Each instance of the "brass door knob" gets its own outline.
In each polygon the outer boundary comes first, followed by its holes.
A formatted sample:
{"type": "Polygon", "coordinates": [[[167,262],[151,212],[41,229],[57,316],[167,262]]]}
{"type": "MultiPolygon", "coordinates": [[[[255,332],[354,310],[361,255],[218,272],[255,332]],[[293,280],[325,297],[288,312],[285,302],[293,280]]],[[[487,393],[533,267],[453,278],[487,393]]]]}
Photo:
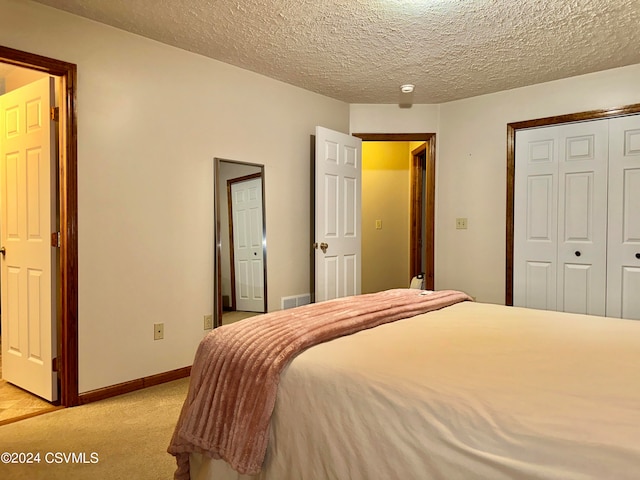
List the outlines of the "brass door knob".
{"type": "Polygon", "coordinates": [[[327,243],[323,242],[320,244],[320,248],[324,254],[325,252],[326,254],[329,245],[327,243]]]}

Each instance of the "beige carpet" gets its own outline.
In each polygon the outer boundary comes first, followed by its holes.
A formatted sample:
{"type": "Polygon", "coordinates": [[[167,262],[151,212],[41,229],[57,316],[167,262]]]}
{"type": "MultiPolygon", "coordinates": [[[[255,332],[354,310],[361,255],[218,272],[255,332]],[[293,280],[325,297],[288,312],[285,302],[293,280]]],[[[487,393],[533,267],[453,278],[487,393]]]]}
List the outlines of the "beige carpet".
{"type": "Polygon", "coordinates": [[[222,318],[222,325],[226,325],[234,323],[241,320],[255,316],[260,315],[260,313],[240,311],[224,311],[222,318]]]}
{"type": "Polygon", "coordinates": [[[157,480],[172,479],[176,461],[166,451],[188,388],[187,378],[86,405],[60,410],[0,427],[0,452],[28,452],[40,454],[40,463],[25,465],[0,463],[0,480],[53,480],[96,479],[157,480]],[[73,452],[80,461],[84,457],[86,463],[65,463],[65,457],[73,452]]]}

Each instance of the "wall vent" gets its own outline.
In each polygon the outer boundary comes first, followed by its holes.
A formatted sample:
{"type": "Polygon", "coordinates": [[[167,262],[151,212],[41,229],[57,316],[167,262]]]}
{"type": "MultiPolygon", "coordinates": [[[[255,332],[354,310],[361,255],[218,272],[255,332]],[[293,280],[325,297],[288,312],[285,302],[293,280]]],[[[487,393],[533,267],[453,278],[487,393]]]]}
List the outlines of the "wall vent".
{"type": "Polygon", "coordinates": [[[282,298],[281,307],[283,310],[293,308],[297,306],[296,297],[284,297],[282,298]]]}
{"type": "Polygon", "coordinates": [[[281,309],[288,309],[308,304],[310,303],[310,298],[311,298],[310,294],[302,294],[302,295],[283,297],[281,299],[281,309]]]}

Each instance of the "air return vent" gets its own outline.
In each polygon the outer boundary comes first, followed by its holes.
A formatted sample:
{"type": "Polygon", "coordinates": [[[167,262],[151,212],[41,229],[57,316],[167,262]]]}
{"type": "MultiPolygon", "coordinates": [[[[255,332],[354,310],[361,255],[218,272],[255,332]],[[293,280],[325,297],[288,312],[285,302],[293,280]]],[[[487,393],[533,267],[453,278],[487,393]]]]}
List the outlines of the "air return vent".
{"type": "Polygon", "coordinates": [[[302,294],[302,295],[283,297],[281,299],[281,309],[288,309],[308,304],[310,303],[310,294],[302,294]]]}

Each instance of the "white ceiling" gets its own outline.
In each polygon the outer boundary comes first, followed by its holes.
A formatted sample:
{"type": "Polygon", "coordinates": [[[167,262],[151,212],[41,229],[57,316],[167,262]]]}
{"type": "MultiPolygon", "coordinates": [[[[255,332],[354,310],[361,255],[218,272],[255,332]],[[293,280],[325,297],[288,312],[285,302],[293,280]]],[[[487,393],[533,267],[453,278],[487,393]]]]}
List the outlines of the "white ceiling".
{"type": "Polygon", "coordinates": [[[168,44],[213,58],[349,103],[439,103],[612,68],[640,62],[640,0],[180,0],[36,0],[42,3],[168,44]],[[411,82],[417,86],[413,94],[401,94],[399,86],[411,82]]]}

